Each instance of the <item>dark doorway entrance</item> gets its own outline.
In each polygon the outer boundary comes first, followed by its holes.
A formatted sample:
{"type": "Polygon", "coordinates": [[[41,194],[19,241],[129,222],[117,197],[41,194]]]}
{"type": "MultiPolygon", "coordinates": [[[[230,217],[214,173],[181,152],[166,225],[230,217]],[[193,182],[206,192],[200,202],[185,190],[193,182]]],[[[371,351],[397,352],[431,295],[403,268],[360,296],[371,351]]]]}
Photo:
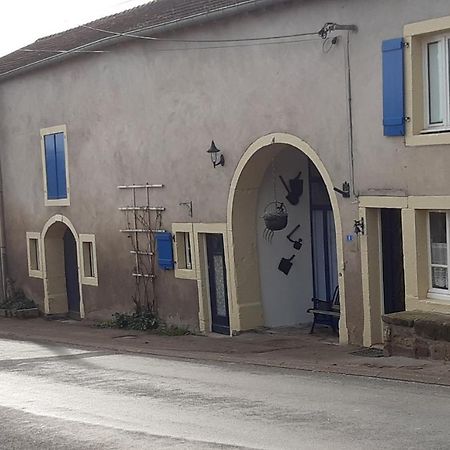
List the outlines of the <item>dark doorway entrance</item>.
{"type": "Polygon", "coordinates": [[[211,308],[212,330],[214,332],[224,334],[229,334],[229,319],[228,296],[226,278],[226,268],[225,263],[223,238],[222,234],[206,234],[206,240],[209,284],[209,288],[211,308]]]}
{"type": "Polygon", "coordinates": [[[67,229],[64,234],[63,241],[64,239],[64,259],[65,271],[66,287],[68,302],[68,313],[75,318],[80,318],[80,302],[79,281],[78,274],[77,251],[77,247],[75,239],[71,231],[67,229]]]}
{"type": "Polygon", "coordinates": [[[404,274],[403,257],[402,230],[401,213],[401,209],[381,209],[381,226],[382,248],[383,283],[384,297],[384,313],[387,314],[406,310],[405,309],[404,274]]]}
{"type": "Polygon", "coordinates": [[[332,299],[338,283],[337,254],[336,247],[334,217],[327,189],[321,176],[314,165],[310,161],[309,166],[310,194],[311,234],[312,238],[312,257],[314,289],[314,297],[320,299],[332,299]]]}

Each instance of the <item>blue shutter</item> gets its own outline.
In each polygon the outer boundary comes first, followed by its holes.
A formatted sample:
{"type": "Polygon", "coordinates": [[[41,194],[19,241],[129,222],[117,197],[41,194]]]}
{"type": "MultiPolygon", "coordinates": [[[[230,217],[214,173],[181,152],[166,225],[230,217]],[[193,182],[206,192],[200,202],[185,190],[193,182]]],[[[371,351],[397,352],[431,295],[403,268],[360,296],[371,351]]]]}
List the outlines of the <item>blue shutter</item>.
{"type": "Polygon", "coordinates": [[[174,266],[173,252],[172,247],[172,237],[171,233],[167,232],[162,232],[160,233],[156,233],[155,235],[157,254],[159,267],[165,270],[173,270],[174,266]]]}
{"type": "Polygon", "coordinates": [[[55,142],[54,135],[45,135],[44,138],[45,160],[46,167],[47,189],[47,199],[57,199],[58,197],[57,168],[55,142]]]}
{"type": "Polygon", "coordinates": [[[383,123],[385,136],[401,136],[405,135],[404,87],[404,60],[403,56],[404,46],[403,38],[398,38],[383,41],[382,46],[383,85],[383,123]]]}
{"type": "Polygon", "coordinates": [[[57,182],[58,198],[63,199],[67,198],[66,168],[65,163],[65,146],[64,133],[58,133],[54,135],[55,137],[55,143],[56,165],[56,174],[57,182]]]}

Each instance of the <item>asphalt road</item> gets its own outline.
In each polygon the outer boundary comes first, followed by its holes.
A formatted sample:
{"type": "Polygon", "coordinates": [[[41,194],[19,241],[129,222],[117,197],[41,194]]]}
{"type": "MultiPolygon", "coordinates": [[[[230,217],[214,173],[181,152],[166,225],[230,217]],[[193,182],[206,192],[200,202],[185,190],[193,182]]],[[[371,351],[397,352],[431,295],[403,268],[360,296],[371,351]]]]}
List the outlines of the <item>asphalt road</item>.
{"type": "Polygon", "coordinates": [[[212,449],[244,448],[263,449],[450,449],[450,388],[446,387],[355,377],[263,368],[242,365],[189,362],[123,354],[117,354],[7,340],[0,340],[0,449],[7,449],[212,449]]]}

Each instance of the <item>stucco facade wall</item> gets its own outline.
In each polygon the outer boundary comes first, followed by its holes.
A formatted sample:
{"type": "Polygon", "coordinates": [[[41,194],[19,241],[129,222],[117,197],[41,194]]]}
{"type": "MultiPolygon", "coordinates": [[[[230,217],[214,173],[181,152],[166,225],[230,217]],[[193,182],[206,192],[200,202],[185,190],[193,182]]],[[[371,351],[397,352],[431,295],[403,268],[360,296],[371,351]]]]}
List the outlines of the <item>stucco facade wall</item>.
{"type": "MultiPolygon", "coordinates": [[[[287,132],[304,140],[316,151],[337,187],[351,180],[348,141],[346,71],[343,35],[327,54],[322,49],[323,40],[315,38],[295,43],[187,50],[188,44],[133,41],[108,48],[106,53],[78,57],[0,83],[0,135],[9,265],[12,277],[36,299],[42,298],[42,281],[29,278],[27,273],[25,232],[40,231],[50,216],[59,212],[70,218],[78,233],[96,234],[99,287],[83,286],[85,307],[88,317],[103,317],[113,311],[129,306],[134,283],[130,275],[132,265],[127,238],[117,231],[126,224],[117,207],[130,203],[127,194],[116,189],[119,184],[144,183],[162,183],[166,186],[152,195],[152,203],[168,208],[163,214],[163,227],[170,231],[172,222],[226,222],[229,185],[240,157],[254,140],[271,132],[287,132]],[[44,202],[39,134],[41,128],[61,124],[67,125],[71,197],[70,207],[45,207],[44,202]],[[213,138],[226,157],[225,167],[213,169],[205,152],[213,138]],[[193,217],[178,203],[193,201],[193,217]]],[[[359,193],[387,191],[440,195],[450,192],[450,182],[444,169],[450,162],[446,147],[406,148],[402,138],[385,138],[382,134],[381,101],[381,40],[401,36],[404,23],[448,14],[448,1],[440,0],[425,3],[420,0],[341,0],[306,1],[281,4],[273,8],[172,33],[172,37],[202,39],[285,34],[319,30],[327,21],[358,25],[360,31],[350,37],[354,133],[355,191],[359,193]]],[[[353,221],[358,215],[357,202],[353,199],[338,199],[342,218],[346,279],[349,340],[361,341],[363,325],[359,250],[357,240],[346,242],[345,235],[353,233],[353,221]]],[[[157,281],[162,314],[195,326],[198,322],[197,286],[194,281],[175,279],[172,273],[162,273],[157,281]]]]}

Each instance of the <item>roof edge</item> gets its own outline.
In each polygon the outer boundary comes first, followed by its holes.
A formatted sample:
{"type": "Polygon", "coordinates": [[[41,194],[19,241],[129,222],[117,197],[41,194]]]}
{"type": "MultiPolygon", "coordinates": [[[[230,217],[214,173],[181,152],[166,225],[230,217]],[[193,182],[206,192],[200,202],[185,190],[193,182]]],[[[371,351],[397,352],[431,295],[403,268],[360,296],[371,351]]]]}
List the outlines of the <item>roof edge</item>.
{"type": "MultiPolygon", "coordinates": [[[[158,32],[171,30],[180,27],[191,26],[212,20],[219,19],[235,15],[242,12],[259,9],[279,3],[279,0],[248,0],[243,3],[221,7],[215,10],[203,13],[200,13],[180,19],[171,20],[161,24],[129,30],[126,34],[144,35],[153,30],[158,32]]],[[[111,35],[74,48],[62,54],[53,55],[34,62],[29,63],[0,74],[0,82],[30,71],[58,62],[65,60],[71,57],[77,56],[80,50],[94,50],[102,48],[107,45],[115,44],[132,39],[132,37],[121,35],[111,35]]],[[[79,26],[87,25],[91,22],[79,26]]]]}

